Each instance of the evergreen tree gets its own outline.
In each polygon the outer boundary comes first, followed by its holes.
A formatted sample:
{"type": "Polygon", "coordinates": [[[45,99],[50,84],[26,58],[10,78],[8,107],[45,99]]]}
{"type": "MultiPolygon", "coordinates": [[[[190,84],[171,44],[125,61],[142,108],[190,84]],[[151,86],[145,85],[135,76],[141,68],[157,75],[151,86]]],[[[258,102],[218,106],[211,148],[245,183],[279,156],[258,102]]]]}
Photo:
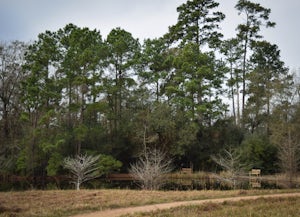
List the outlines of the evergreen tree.
{"type": "Polygon", "coordinates": [[[248,87],[247,92],[249,96],[245,109],[244,119],[244,123],[250,127],[252,134],[259,126],[263,126],[267,133],[269,133],[269,122],[272,106],[271,108],[272,101],[276,95],[279,90],[278,85],[281,79],[287,76],[288,70],[280,59],[280,52],[277,46],[265,41],[260,41],[253,43],[253,53],[250,58],[252,65],[253,70],[248,75],[250,81],[248,87]]]}
{"type": "Polygon", "coordinates": [[[239,39],[243,42],[243,50],[242,81],[243,84],[242,89],[243,93],[242,100],[242,113],[244,112],[246,101],[246,84],[247,76],[248,60],[249,46],[251,46],[252,42],[258,39],[262,38],[260,31],[262,26],[269,27],[274,27],[275,23],[269,21],[269,17],[271,10],[263,7],[258,3],[254,3],[250,1],[246,0],[239,0],[235,7],[239,11],[239,15],[243,15],[244,23],[238,25],[237,29],[238,33],[237,35],[239,39]]]}
{"type": "Polygon", "coordinates": [[[23,113],[21,118],[23,122],[24,136],[22,144],[22,148],[17,162],[18,170],[33,176],[39,175],[44,177],[48,161],[52,154],[56,153],[56,146],[60,145],[61,138],[59,138],[59,134],[57,114],[60,110],[60,103],[62,98],[61,93],[61,87],[56,75],[57,66],[57,62],[59,58],[57,34],[49,31],[44,32],[46,33],[39,34],[37,41],[30,45],[25,57],[26,61],[24,65],[25,78],[22,82],[22,103],[23,113]]]}
{"type": "Polygon", "coordinates": [[[109,140],[115,156],[120,157],[120,156],[125,157],[122,153],[123,149],[130,150],[126,146],[127,146],[129,130],[129,124],[132,114],[129,108],[132,106],[130,104],[131,94],[136,88],[136,81],[134,77],[136,74],[136,68],[140,55],[140,42],[132,36],[132,34],[120,28],[114,28],[108,35],[106,41],[109,53],[108,62],[109,64],[108,69],[104,83],[105,87],[105,99],[108,104],[108,109],[107,114],[109,129],[109,140]]]}
{"type": "Polygon", "coordinates": [[[87,28],[80,28],[72,24],[68,24],[65,28],[59,30],[58,32],[61,58],[59,71],[59,76],[65,88],[63,90],[64,101],[67,102],[67,121],[68,129],[72,136],[71,143],[76,143],[75,151],[77,154],[81,154],[82,143],[87,135],[87,128],[84,115],[87,104],[95,102],[99,94],[97,86],[102,83],[97,80],[101,77],[102,71],[102,67],[105,61],[106,55],[105,47],[100,33],[95,30],[92,31],[87,28]]]}
{"type": "Polygon", "coordinates": [[[229,96],[231,99],[232,103],[232,109],[234,120],[237,126],[240,126],[241,118],[240,94],[241,89],[242,75],[241,76],[242,69],[241,71],[242,59],[241,60],[242,53],[241,44],[240,40],[236,38],[234,38],[223,41],[221,45],[221,52],[225,57],[225,62],[228,66],[229,76],[227,83],[227,85],[230,89],[229,92],[229,96]]]}
{"type": "Polygon", "coordinates": [[[179,13],[178,18],[177,24],[173,26],[169,27],[169,33],[164,36],[171,42],[180,42],[181,46],[185,45],[189,43],[196,43],[199,47],[207,44],[212,47],[216,47],[219,43],[222,36],[222,34],[217,31],[219,27],[219,23],[225,18],[224,14],[220,12],[215,10],[220,4],[212,0],[191,0],[193,1],[188,1],[177,8],[177,12],[179,13]]]}
{"type": "Polygon", "coordinates": [[[168,60],[170,56],[169,52],[164,39],[160,38],[158,39],[152,39],[154,40],[149,39],[145,40],[143,46],[141,60],[140,59],[141,68],[139,74],[142,83],[141,86],[145,86],[150,89],[155,96],[155,101],[158,102],[163,94],[163,88],[165,84],[167,75],[169,70],[170,72],[171,65],[168,60]]]}
{"type": "Polygon", "coordinates": [[[174,73],[173,82],[170,82],[166,87],[166,94],[180,110],[187,112],[188,116],[191,120],[196,121],[201,125],[205,125],[209,126],[222,112],[224,108],[222,103],[218,95],[221,86],[223,75],[222,66],[221,68],[212,53],[199,53],[198,46],[195,44],[189,44],[179,51],[178,55],[174,61],[174,73]]]}

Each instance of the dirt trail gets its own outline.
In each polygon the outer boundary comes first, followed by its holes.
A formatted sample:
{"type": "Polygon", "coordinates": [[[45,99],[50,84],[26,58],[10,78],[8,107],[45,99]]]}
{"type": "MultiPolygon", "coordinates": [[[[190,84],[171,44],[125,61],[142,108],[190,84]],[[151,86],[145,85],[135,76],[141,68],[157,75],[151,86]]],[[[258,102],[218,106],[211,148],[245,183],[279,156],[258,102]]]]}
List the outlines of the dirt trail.
{"type": "Polygon", "coordinates": [[[121,208],[109,210],[100,211],[91,213],[78,215],[74,216],[75,217],[117,217],[126,214],[130,214],[138,212],[148,212],[157,210],[173,208],[174,207],[192,205],[197,205],[207,203],[222,203],[226,201],[230,201],[235,202],[233,201],[248,200],[254,200],[260,198],[269,198],[290,197],[300,197],[300,193],[286,193],[284,194],[260,195],[258,196],[244,196],[227,198],[209,199],[201,200],[187,201],[175,202],[159,204],[152,205],[148,205],[135,207],[121,208]]]}

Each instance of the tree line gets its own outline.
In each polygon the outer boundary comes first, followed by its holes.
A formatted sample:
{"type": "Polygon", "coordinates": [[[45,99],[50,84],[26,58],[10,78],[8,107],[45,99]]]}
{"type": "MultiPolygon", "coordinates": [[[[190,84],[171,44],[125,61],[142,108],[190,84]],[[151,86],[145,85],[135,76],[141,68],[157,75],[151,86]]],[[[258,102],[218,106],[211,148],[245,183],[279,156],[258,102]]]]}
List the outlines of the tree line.
{"type": "Polygon", "coordinates": [[[219,3],[213,0],[189,0],[177,8],[178,16],[177,23],[169,27],[169,31],[159,38],[145,39],[142,43],[129,32],[121,28],[114,28],[104,39],[99,31],[70,24],[56,31],[47,31],[39,34],[37,40],[31,43],[16,41],[0,44],[0,157],[1,173],[31,176],[48,176],[67,173],[62,166],[63,158],[84,153],[106,156],[108,165],[114,165],[118,162],[122,162],[122,171],[128,171],[129,165],[137,159],[145,144],[150,148],[168,153],[174,162],[175,168],[193,166],[194,170],[215,171],[220,169],[211,156],[229,149],[239,154],[241,163],[247,165],[247,169],[258,168],[267,174],[283,172],[292,177],[297,173],[299,164],[300,115],[299,98],[299,83],[295,74],[288,69],[280,58],[280,51],[277,45],[266,41],[263,37],[261,29],[275,27],[275,23],[269,20],[271,10],[259,4],[246,0],[238,0],[234,9],[243,19],[236,29],[236,37],[225,40],[219,26],[225,18],[224,14],[218,10],[219,3]]]}

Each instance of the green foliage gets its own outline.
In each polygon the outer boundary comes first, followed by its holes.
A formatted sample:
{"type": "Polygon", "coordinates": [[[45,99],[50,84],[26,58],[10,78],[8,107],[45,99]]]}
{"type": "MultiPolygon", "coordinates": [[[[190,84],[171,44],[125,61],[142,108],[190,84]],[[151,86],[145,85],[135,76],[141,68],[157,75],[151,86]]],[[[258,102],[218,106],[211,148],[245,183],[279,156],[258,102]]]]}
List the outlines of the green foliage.
{"type": "Polygon", "coordinates": [[[19,154],[16,164],[16,170],[19,171],[25,171],[25,170],[27,167],[27,157],[25,151],[26,150],[22,150],[19,154]]]}
{"type": "Polygon", "coordinates": [[[158,102],[163,93],[162,88],[165,82],[169,70],[170,72],[171,65],[169,61],[169,55],[168,50],[164,40],[160,38],[161,39],[154,39],[152,40],[148,39],[144,41],[142,53],[140,60],[141,68],[139,74],[140,78],[142,81],[144,86],[149,86],[153,93],[155,93],[155,98],[158,102]]]}
{"type": "Polygon", "coordinates": [[[271,10],[263,7],[258,3],[254,3],[250,1],[244,0],[239,0],[235,7],[238,11],[243,17],[244,22],[238,25],[237,29],[238,33],[237,32],[237,37],[241,42],[243,51],[242,52],[242,78],[242,112],[243,114],[246,105],[247,87],[247,77],[249,69],[249,61],[248,59],[249,47],[259,39],[263,37],[259,34],[262,26],[269,27],[274,27],[275,23],[269,21],[269,17],[271,10]]]}
{"type": "Polygon", "coordinates": [[[223,35],[216,30],[219,28],[219,23],[225,18],[224,14],[218,11],[213,11],[220,4],[212,0],[192,0],[182,4],[177,8],[178,16],[178,21],[176,25],[169,27],[169,33],[165,37],[172,42],[176,41],[180,41],[182,46],[189,43],[195,43],[199,46],[204,45],[207,43],[212,47],[215,47],[220,41],[220,39],[223,35]]]}
{"type": "Polygon", "coordinates": [[[111,30],[111,31],[107,37],[107,44],[110,52],[110,56],[109,60],[110,62],[114,67],[116,71],[119,75],[120,76],[127,70],[134,65],[136,59],[139,55],[140,45],[137,39],[134,39],[131,33],[119,28],[118,28],[111,30]]]}
{"type": "Polygon", "coordinates": [[[88,132],[88,130],[87,126],[83,125],[78,125],[80,126],[75,127],[74,130],[75,139],[78,141],[83,141],[85,138],[88,132]]]}
{"type": "Polygon", "coordinates": [[[109,155],[105,155],[101,154],[99,159],[99,163],[98,163],[101,174],[108,174],[114,172],[118,172],[122,166],[122,162],[121,162],[117,160],[111,156],[109,155]]]}
{"type": "Polygon", "coordinates": [[[240,34],[240,36],[245,37],[261,38],[261,36],[257,33],[259,32],[261,27],[264,23],[262,22],[265,22],[265,26],[268,27],[274,27],[275,23],[269,21],[269,17],[271,10],[263,7],[259,3],[255,3],[247,0],[239,0],[235,7],[239,12],[240,14],[244,14],[246,18],[245,23],[238,26],[238,30],[240,34]]]}
{"type": "Polygon", "coordinates": [[[194,43],[190,43],[180,50],[173,64],[175,68],[174,78],[175,82],[167,84],[167,96],[173,100],[180,108],[187,112],[188,116],[193,120],[197,120],[204,124],[208,124],[218,116],[222,111],[222,104],[217,95],[221,87],[223,72],[218,66],[212,53],[201,53],[198,48],[198,45],[194,43]],[[216,100],[211,100],[212,97],[216,100]]]}
{"type": "Polygon", "coordinates": [[[47,174],[49,176],[53,176],[57,175],[58,172],[61,167],[63,160],[63,156],[62,158],[61,154],[57,153],[53,153],[50,158],[48,162],[48,164],[46,168],[47,174]]]}
{"type": "Polygon", "coordinates": [[[253,43],[253,53],[251,57],[251,61],[253,65],[253,70],[249,73],[248,78],[250,82],[248,86],[248,93],[249,97],[246,104],[244,118],[244,123],[250,127],[252,132],[260,128],[261,125],[265,125],[266,130],[268,131],[271,112],[272,102],[282,90],[284,86],[279,84],[284,80],[287,79],[288,70],[280,59],[280,52],[277,46],[264,41],[253,43]]]}
{"type": "Polygon", "coordinates": [[[276,166],[278,161],[277,156],[277,150],[276,146],[272,144],[266,136],[257,134],[253,134],[245,139],[242,144],[241,148],[242,154],[242,161],[243,161],[250,167],[247,169],[256,168],[261,169],[264,174],[270,174],[275,172],[279,172],[276,166]]]}

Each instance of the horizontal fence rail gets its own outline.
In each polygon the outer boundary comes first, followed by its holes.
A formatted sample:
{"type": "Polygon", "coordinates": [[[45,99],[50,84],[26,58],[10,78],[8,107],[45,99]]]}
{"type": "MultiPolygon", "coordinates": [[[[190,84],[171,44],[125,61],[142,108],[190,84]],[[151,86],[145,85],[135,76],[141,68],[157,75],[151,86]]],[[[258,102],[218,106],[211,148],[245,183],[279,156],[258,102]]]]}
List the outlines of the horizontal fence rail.
{"type": "MultiPolygon", "coordinates": [[[[212,185],[218,183],[218,184],[223,183],[227,184],[234,179],[235,181],[248,184],[251,188],[251,182],[262,184],[265,183],[279,187],[289,187],[292,185],[295,187],[300,187],[300,178],[296,177],[292,179],[287,178],[282,175],[275,175],[257,176],[249,175],[230,177],[224,177],[220,175],[212,173],[192,173],[189,171],[182,172],[172,173],[165,175],[165,183],[172,183],[185,186],[202,185],[206,185],[210,183],[212,185]]],[[[28,176],[6,175],[0,175],[0,184],[17,184],[24,183],[28,185],[34,184],[39,186],[46,185],[50,183],[56,184],[59,188],[61,183],[69,184],[70,180],[69,176],[28,176]]],[[[139,180],[131,174],[125,173],[118,173],[114,174],[109,174],[95,179],[95,181],[110,183],[135,182],[138,182],[139,180]]],[[[255,187],[256,183],[252,186],[255,187]]]]}

